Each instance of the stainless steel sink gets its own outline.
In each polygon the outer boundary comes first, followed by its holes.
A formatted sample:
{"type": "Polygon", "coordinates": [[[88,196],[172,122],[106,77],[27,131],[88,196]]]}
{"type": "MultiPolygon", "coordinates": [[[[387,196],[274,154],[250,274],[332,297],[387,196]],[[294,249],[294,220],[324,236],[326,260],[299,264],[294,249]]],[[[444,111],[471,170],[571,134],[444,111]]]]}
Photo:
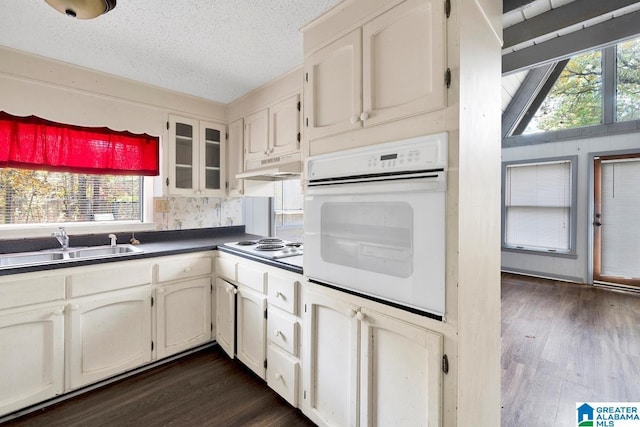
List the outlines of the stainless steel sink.
{"type": "Polygon", "coordinates": [[[56,261],[62,260],[65,258],[65,254],[61,252],[60,253],[54,252],[32,252],[30,253],[4,254],[0,256],[0,267],[8,267],[29,264],[34,264],[50,263],[56,261]]]}
{"type": "Polygon", "coordinates": [[[106,257],[119,255],[136,254],[144,252],[135,246],[126,244],[127,245],[105,246],[90,247],[68,251],[70,258],[106,257]]]}
{"type": "Polygon", "coordinates": [[[52,249],[35,252],[0,254],[0,268],[8,268],[22,266],[49,264],[71,261],[78,261],[84,259],[93,259],[108,258],[120,256],[141,254],[143,251],[135,246],[127,244],[111,246],[110,245],[90,247],[62,249],[52,249]]]}

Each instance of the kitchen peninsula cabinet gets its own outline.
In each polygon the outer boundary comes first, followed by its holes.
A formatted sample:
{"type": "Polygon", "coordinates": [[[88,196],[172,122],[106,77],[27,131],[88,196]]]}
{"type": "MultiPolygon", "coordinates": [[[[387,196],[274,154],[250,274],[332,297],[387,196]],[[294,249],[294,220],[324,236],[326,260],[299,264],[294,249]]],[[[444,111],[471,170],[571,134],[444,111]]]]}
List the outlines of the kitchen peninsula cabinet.
{"type": "MultiPolygon", "coordinates": [[[[395,121],[446,107],[446,91],[445,72],[446,45],[444,0],[405,0],[386,2],[384,12],[372,8],[371,13],[361,18],[368,21],[339,38],[320,42],[322,28],[317,30],[314,22],[303,29],[305,37],[313,41],[305,43],[305,57],[304,61],[305,139],[312,141],[336,134],[395,121]]],[[[341,24],[345,21],[341,14],[321,21],[320,26],[325,25],[332,19],[341,24]]],[[[404,126],[398,121],[398,128],[404,126]]]]}
{"type": "Polygon", "coordinates": [[[397,317],[381,312],[377,303],[328,289],[323,288],[306,291],[303,301],[304,351],[303,366],[304,378],[302,411],[317,424],[323,426],[361,425],[366,426],[441,425],[443,335],[407,321],[398,310],[397,317]]]}
{"type": "Polygon", "coordinates": [[[168,133],[168,173],[165,183],[169,195],[208,196],[225,196],[225,174],[224,170],[225,148],[225,126],[218,124],[170,115],[167,123],[168,133]]]}

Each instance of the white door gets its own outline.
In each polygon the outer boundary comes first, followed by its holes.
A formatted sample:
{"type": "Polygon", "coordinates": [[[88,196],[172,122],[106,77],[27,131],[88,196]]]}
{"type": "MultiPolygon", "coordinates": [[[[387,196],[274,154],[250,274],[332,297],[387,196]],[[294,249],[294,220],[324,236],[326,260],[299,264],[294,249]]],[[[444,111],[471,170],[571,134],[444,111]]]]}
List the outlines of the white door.
{"type": "Polygon", "coordinates": [[[237,288],[223,279],[217,277],[215,286],[216,322],[216,340],[222,349],[227,353],[229,357],[234,358],[235,352],[235,323],[236,301],[237,288]]]}
{"type": "Polygon", "coordinates": [[[225,126],[212,123],[200,122],[200,130],[199,128],[200,141],[198,145],[198,158],[199,182],[198,195],[223,196],[226,194],[226,182],[224,173],[225,167],[225,148],[226,144],[225,135],[225,126]]]}
{"type": "Polygon", "coordinates": [[[197,189],[199,177],[198,170],[199,130],[200,132],[199,121],[175,116],[169,116],[169,173],[168,182],[170,194],[180,194],[193,195],[197,189]]]}
{"type": "Polygon", "coordinates": [[[640,207],[640,155],[629,155],[604,157],[595,158],[594,171],[595,202],[593,223],[594,227],[594,280],[600,282],[640,286],[640,224],[637,218],[640,207]]]}
{"type": "Polygon", "coordinates": [[[335,426],[356,426],[359,408],[357,391],[359,378],[358,366],[359,324],[356,318],[358,307],[335,298],[308,292],[304,302],[305,309],[304,318],[303,348],[304,358],[303,367],[304,385],[302,410],[311,420],[320,425],[335,426]]]}
{"type": "Polygon", "coordinates": [[[300,114],[299,105],[300,97],[298,93],[270,107],[270,154],[276,155],[297,152],[300,148],[300,114]]]}
{"type": "Polygon", "coordinates": [[[265,363],[266,357],[266,321],[265,317],[266,309],[266,297],[265,295],[243,287],[238,287],[237,302],[237,358],[241,361],[259,376],[264,379],[266,371],[265,363]]]}
{"type": "Polygon", "coordinates": [[[236,174],[244,171],[244,159],[243,155],[244,147],[244,122],[242,118],[233,122],[229,125],[229,129],[227,149],[228,158],[227,165],[227,179],[228,183],[227,194],[229,196],[241,196],[244,191],[244,180],[240,180],[235,177],[236,174]]]}
{"type": "Polygon", "coordinates": [[[160,287],[156,290],[157,300],[157,358],[162,358],[210,341],[211,337],[211,283],[209,278],[199,278],[175,284],[160,287]]]}
{"type": "Polygon", "coordinates": [[[245,117],[244,122],[245,126],[244,133],[244,142],[245,162],[265,158],[269,153],[269,118],[268,109],[264,109],[245,117]]]}
{"type": "Polygon", "coordinates": [[[361,425],[386,427],[399,426],[441,426],[442,378],[441,366],[443,339],[442,335],[394,318],[363,308],[355,316],[361,320],[361,379],[360,386],[362,403],[361,408],[361,425]]]}
{"type": "Polygon", "coordinates": [[[75,388],[89,384],[150,362],[152,353],[151,320],[151,286],[133,290],[115,291],[101,296],[81,298],[73,301],[68,305],[68,335],[66,339],[69,371],[69,388],[75,388]]]}
{"type": "Polygon", "coordinates": [[[305,60],[305,96],[305,126],[310,140],[331,135],[362,127],[360,116],[362,112],[362,49],[361,30],[357,29],[332,43],[318,50],[305,60]]]}
{"type": "Polygon", "coordinates": [[[0,416],[60,394],[64,391],[64,305],[57,304],[38,309],[7,315],[0,315],[0,416]]]}
{"type": "Polygon", "coordinates": [[[365,114],[362,118],[364,126],[372,125],[445,107],[446,98],[445,73],[445,54],[446,50],[444,0],[406,0],[363,26],[363,109],[365,114]]]}

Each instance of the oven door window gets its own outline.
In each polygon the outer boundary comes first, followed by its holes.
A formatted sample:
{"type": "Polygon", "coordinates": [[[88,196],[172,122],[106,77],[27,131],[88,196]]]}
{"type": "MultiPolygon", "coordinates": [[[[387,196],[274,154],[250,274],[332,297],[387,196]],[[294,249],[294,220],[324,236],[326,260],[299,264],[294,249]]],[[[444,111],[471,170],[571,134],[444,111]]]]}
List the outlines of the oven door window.
{"type": "Polygon", "coordinates": [[[409,278],[413,273],[414,246],[413,241],[414,212],[411,204],[404,202],[380,202],[372,203],[353,201],[355,202],[329,202],[321,204],[320,241],[321,257],[325,262],[401,278],[409,278]]]}

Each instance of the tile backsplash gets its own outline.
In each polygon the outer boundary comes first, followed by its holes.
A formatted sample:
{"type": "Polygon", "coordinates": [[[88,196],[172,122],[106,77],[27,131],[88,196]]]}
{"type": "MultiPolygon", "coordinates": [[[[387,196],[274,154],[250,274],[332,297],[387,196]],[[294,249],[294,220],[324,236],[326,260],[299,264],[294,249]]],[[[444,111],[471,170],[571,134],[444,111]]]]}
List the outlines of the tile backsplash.
{"type": "Polygon", "coordinates": [[[175,230],[243,225],[242,198],[196,197],[162,197],[154,199],[154,221],[157,225],[157,230],[175,230]]]}

